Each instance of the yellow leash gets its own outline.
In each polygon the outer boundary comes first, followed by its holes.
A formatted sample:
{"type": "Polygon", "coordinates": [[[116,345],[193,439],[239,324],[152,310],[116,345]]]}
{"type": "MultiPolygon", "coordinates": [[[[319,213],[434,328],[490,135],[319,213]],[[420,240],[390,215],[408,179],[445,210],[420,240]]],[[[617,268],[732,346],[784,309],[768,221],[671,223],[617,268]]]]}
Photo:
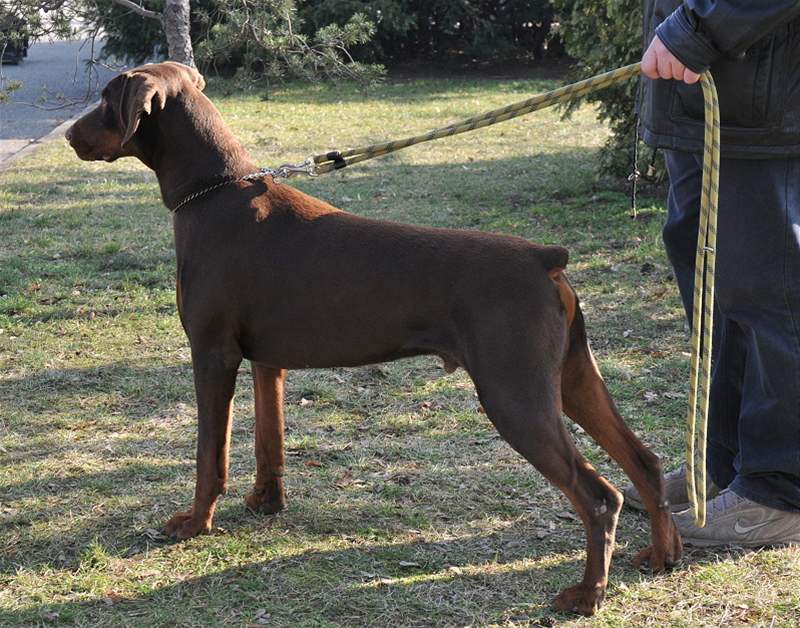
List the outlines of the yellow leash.
{"type": "Polygon", "coordinates": [[[427,133],[403,139],[350,149],[342,152],[336,151],[315,155],[308,160],[314,163],[311,174],[322,174],[414,145],[475,130],[524,115],[534,111],[579,98],[595,91],[626,80],[639,74],[640,65],[637,63],[604,73],[530,98],[507,106],[489,111],[442,128],[432,130],[427,133]]]}
{"type": "MultiPolygon", "coordinates": [[[[700,527],[705,526],[706,496],[705,468],[713,319],[714,284],[720,142],[719,138],[720,128],[719,109],[716,89],[709,71],[700,76],[705,105],[705,127],[700,222],[697,245],[692,328],[692,352],[687,433],[687,490],[695,515],[695,522],[700,527]]],[[[264,169],[261,173],[285,179],[301,172],[313,176],[329,172],[414,145],[475,130],[575,99],[638,75],[641,64],[635,63],[457,122],[448,126],[403,139],[315,155],[298,165],[287,164],[275,169],[264,169]]]]}
{"type": "Polygon", "coordinates": [[[692,324],[692,354],[687,431],[687,489],[690,502],[694,510],[696,526],[705,527],[706,511],[706,469],[707,433],[713,325],[715,260],[716,245],[720,148],[720,117],[716,88],[710,73],[706,72],[700,78],[705,102],[705,126],[700,221],[697,244],[692,324]]]}

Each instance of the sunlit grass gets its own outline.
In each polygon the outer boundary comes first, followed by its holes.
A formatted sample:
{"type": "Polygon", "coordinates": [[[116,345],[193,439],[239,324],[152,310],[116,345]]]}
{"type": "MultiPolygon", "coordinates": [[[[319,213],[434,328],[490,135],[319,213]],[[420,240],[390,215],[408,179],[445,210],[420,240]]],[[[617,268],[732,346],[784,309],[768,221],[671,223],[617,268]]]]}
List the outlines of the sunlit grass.
{"type": "MultiPolygon", "coordinates": [[[[251,376],[242,368],[235,410],[230,493],[220,500],[214,535],[168,544],[158,533],[167,516],[190,503],[194,483],[195,411],[188,347],[175,311],[171,222],[150,172],[136,162],[83,163],[58,141],[0,174],[0,624],[184,625],[217,624],[313,625],[406,625],[542,623],[617,625],[796,624],[800,615],[800,563],[796,549],[754,553],[697,553],[673,573],[654,577],[633,571],[629,561],[648,541],[647,519],[627,511],[622,517],[607,604],[598,619],[581,621],[551,614],[550,598],[582,576],[584,537],[564,498],[514,453],[492,430],[464,373],[445,375],[435,359],[418,359],[362,368],[291,372],[287,392],[288,510],[274,518],[255,517],[241,505],[254,473],[251,376]]],[[[567,122],[550,110],[471,134],[424,145],[340,173],[295,185],[353,212],[395,220],[514,233],[539,242],[563,244],[571,249],[570,276],[579,290],[598,359],[625,417],[650,445],[671,462],[681,459],[688,349],[677,294],[660,242],[663,203],[645,197],[638,221],[628,218],[627,190],[595,175],[596,152],[608,134],[589,107],[567,122]]],[[[212,80],[208,93],[259,163],[269,167],[327,150],[412,134],[531,95],[554,84],[533,80],[430,80],[393,82],[363,91],[350,85],[282,88],[270,95],[229,93],[232,85],[212,80]]],[[[580,449],[618,485],[626,480],[586,434],[574,432],[580,449]]]]}

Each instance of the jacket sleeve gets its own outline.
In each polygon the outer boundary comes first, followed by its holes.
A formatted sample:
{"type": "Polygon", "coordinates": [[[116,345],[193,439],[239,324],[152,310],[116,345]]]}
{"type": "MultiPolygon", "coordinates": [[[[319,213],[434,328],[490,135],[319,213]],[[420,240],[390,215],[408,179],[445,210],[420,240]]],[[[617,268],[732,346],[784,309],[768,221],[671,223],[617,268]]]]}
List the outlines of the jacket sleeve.
{"type": "Polygon", "coordinates": [[[794,0],[684,0],[682,4],[656,28],[656,33],[665,46],[686,66],[696,72],[702,72],[722,56],[736,56],[777,27],[800,15],[800,2],[794,0]]]}

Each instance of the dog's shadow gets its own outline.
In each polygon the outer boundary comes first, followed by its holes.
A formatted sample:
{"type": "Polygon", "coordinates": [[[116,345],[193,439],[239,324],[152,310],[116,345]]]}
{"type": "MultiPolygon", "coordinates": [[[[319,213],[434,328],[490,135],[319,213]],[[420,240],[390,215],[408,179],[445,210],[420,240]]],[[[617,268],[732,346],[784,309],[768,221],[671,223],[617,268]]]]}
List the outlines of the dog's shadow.
{"type": "MultiPolygon", "coordinates": [[[[480,457],[468,466],[459,466],[457,482],[452,467],[439,463],[424,467],[425,481],[445,492],[457,491],[454,482],[485,489],[485,495],[464,493],[474,508],[457,507],[452,496],[436,504],[433,493],[395,492],[390,480],[332,502],[318,493],[319,481],[303,475],[303,461],[289,462],[290,509],[274,518],[250,515],[241,503],[252,469],[252,439],[235,435],[232,454],[234,462],[232,490],[219,505],[216,536],[189,541],[189,552],[161,537],[156,529],[172,512],[189,504],[193,474],[194,433],[165,432],[154,438],[148,428],[182,402],[192,402],[190,365],[154,365],[118,363],[93,369],[53,371],[3,382],[7,393],[38,408],[62,407],[68,402],[133,385],[148,391],[149,404],[142,405],[140,394],[132,394],[117,408],[127,427],[126,448],[142,459],[122,464],[103,446],[114,434],[114,422],[75,427],[92,430],[91,447],[108,466],[88,473],[48,466],[34,478],[3,485],[3,502],[19,509],[15,514],[3,513],[3,544],[9,550],[0,562],[0,582],[11,582],[20,574],[60,570],[78,574],[108,562],[119,568],[146,571],[145,558],[163,556],[154,572],[141,579],[140,594],[93,592],[90,600],[70,602],[30,602],[13,611],[0,612],[0,623],[38,623],[54,618],[78,623],[115,624],[157,617],[161,623],[214,623],[226,618],[235,623],[256,623],[267,618],[272,625],[307,623],[391,624],[400,615],[407,624],[540,622],[551,625],[562,618],[548,609],[558,591],[579,581],[583,566],[584,530],[578,521],[547,513],[557,527],[542,529],[536,516],[518,513],[519,503],[505,504],[503,487],[508,469],[487,470],[480,457]],[[202,569],[187,567],[179,577],[163,569],[172,556],[190,555],[211,561],[202,569]],[[64,527],[37,529],[37,522],[63,519],[64,527]],[[471,516],[474,524],[452,526],[453,517],[471,516]],[[417,520],[424,521],[425,534],[414,532],[417,520]],[[263,560],[272,545],[277,558],[263,560]],[[122,491],[129,497],[122,502],[112,498],[122,491]],[[488,522],[496,514],[500,523],[488,522]]],[[[650,579],[629,565],[649,537],[647,517],[626,512],[621,519],[608,596],[613,599],[615,585],[650,579]]],[[[8,447],[2,462],[5,469],[67,454],[81,444],[48,439],[46,419],[36,424],[45,432],[8,447]]],[[[520,461],[528,478],[524,489],[543,510],[570,507],[537,473],[520,461]]],[[[337,386],[359,385],[375,379],[374,366],[337,373],[337,386]]],[[[353,460],[326,458],[313,448],[308,454],[323,460],[332,476],[345,472],[353,460]]],[[[165,426],[181,430],[194,424],[192,408],[165,426]]],[[[485,451],[491,445],[485,437],[468,439],[461,445],[485,451]]],[[[342,434],[331,433],[329,438],[349,442],[358,427],[344,428],[342,434]]],[[[392,371],[382,378],[381,387],[396,388],[392,371]]],[[[405,452],[408,461],[421,460],[414,451],[405,452]]],[[[492,431],[490,440],[505,448],[492,431]]]]}
{"type": "MultiPolygon", "coordinates": [[[[198,544],[196,552],[206,557],[206,575],[186,578],[160,573],[160,578],[171,582],[133,595],[107,591],[86,601],[33,603],[12,612],[0,612],[0,618],[10,623],[37,623],[49,620],[96,624],[122,624],[138,619],[147,623],[156,616],[160,624],[218,623],[288,625],[455,625],[521,622],[551,627],[572,617],[550,610],[550,601],[561,589],[579,579],[583,564],[583,537],[581,528],[558,532],[552,540],[534,540],[531,525],[525,524],[438,541],[390,543],[358,540],[353,536],[358,530],[346,527],[334,536],[333,549],[309,549],[271,559],[226,567],[235,557],[201,539],[188,542],[198,544]]],[[[273,519],[238,513],[239,533],[214,532],[218,536],[234,535],[227,547],[233,548],[251,538],[267,543],[265,532],[274,526],[289,526],[285,533],[303,535],[303,526],[290,511],[273,519]]],[[[665,576],[640,573],[629,564],[637,549],[623,544],[615,553],[607,604],[612,604],[617,587],[631,588],[665,576]]],[[[140,543],[139,552],[167,557],[174,544],[158,538],[140,543]]],[[[695,553],[691,560],[697,564],[718,561],[718,555],[695,553]]],[[[223,513],[221,522],[228,523],[232,513],[223,513]]],[[[317,504],[320,509],[330,509],[330,505],[317,504]]]]}
{"type": "MultiPolygon", "coordinates": [[[[207,575],[186,578],[160,573],[160,579],[171,582],[135,595],[105,592],[86,601],[59,603],[34,603],[12,612],[0,612],[0,617],[11,623],[37,623],[48,619],[80,623],[115,624],[138,618],[146,623],[157,616],[162,624],[220,623],[284,625],[329,624],[362,625],[419,625],[527,622],[550,626],[570,617],[550,611],[550,602],[558,591],[579,579],[583,564],[583,534],[578,523],[558,532],[549,539],[535,539],[533,526],[524,522],[496,530],[434,541],[414,541],[397,543],[357,540],[358,526],[342,528],[337,535],[315,537],[305,551],[287,552],[278,558],[225,567],[236,558],[223,550],[255,540],[269,544],[270,528],[282,526],[281,536],[294,534],[310,540],[301,515],[311,504],[302,504],[298,513],[287,512],[275,518],[244,515],[237,504],[237,531],[214,533],[223,547],[210,547],[207,538],[187,542],[199,545],[195,551],[205,557],[207,575]],[[339,547],[313,550],[322,540],[339,547]]],[[[637,572],[629,564],[637,549],[623,544],[615,553],[609,597],[613,604],[614,589],[662,577],[637,572]]],[[[144,539],[148,533],[140,530],[139,553],[167,558],[175,544],[164,539],[144,539]]],[[[220,523],[233,525],[233,510],[221,513],[220,523]]],[[[116,543],[99,542],[103,550],[112,552],[116,543]]],[[[330,510],[332,505],[316,504],[316,508],[330,510]]],[[[336,512],[325,512],[325,517],[337,517],[336,512]]]]}

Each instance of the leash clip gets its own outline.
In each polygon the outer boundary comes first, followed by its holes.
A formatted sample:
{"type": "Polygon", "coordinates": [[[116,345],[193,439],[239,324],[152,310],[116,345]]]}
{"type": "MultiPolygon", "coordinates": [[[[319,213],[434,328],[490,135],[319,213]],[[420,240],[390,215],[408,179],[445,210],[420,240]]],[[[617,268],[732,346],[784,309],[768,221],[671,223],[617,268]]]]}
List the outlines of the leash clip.
{"type": "Polygon", "coordinates": [[[284,164],[275,169],[263,169],[265,173],[270,174],[275,178],[287,179],[298,174],[305,174],[310,177],[314,177],[318,176],[313,159],[309,157],[303,162],[299,164],[284,164]]]}

